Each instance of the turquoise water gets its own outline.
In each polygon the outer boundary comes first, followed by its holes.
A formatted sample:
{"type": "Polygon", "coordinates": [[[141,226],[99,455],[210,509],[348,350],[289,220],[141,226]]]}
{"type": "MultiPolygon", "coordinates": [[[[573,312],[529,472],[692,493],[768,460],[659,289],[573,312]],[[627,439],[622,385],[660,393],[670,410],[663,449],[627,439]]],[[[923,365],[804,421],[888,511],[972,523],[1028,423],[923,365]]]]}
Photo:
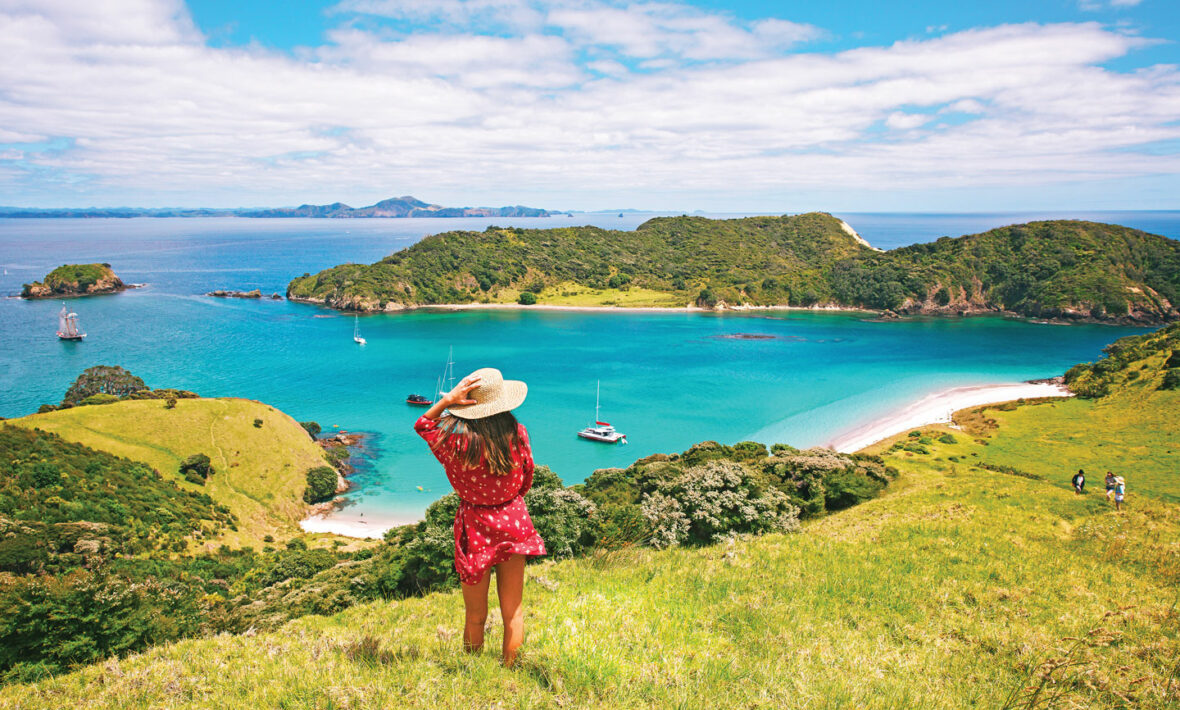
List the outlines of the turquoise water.
{"type": "MultiPolygon", "coordinates": [[[[60,303],[0,299],[0,417],[26,415],[43,402],[56,402],[80,370],[96,364],[122,364],[153,386],[191,389],[207,396],[238,396],[265,401],[300,419],[371,433],[368,465],[358,473],[349,516],[365,513],[368,519],[411,519],[449,488],[442,472],[410,427],[421,411],[403,404],[406,394],[431,390],[452,346],[458,374],[487,365],[530,383],[530,397],[518,413],[531,432],[536,457],[572,484],[600,467],[623,466],[649,453],[678,451],[704,439],[814,445],[929,393],[949,386],[1016,381],[1059,374],[1072,363],[1095,359],[1104,345],[1137,329],[1090,325],[1056,326],[986,318],[873,322],[857,314],[768,311],[743,314],[524,312],[520,311],[413,312],[360,318],[365,348],[352,343],[353,318],[305,304],[213,299],[198,295],[214,288],[283,290],[289,277],[345,261],[372,261],[429,233],[457,227],[480,229],[487,223],[551,225],[554,220],[388,220],[345,223],[327,220],[20,220],[0,221],[0,292],[11,292],[63,262],[108,261],[125,280],[150,284],[147,288],[71,302],[89,336],[84,343],[62,343],[53,334],[60,303]],[[629,446],[608,446],[578,439],[574,433],[593,418],[595,382],[602,382],[602,417],[628,434],[629,446]],[[725,337],[756,333],[761,339],[725,337]]],[[[611,216],[600,221],[605,227],[628,221],[611,216]]]]}

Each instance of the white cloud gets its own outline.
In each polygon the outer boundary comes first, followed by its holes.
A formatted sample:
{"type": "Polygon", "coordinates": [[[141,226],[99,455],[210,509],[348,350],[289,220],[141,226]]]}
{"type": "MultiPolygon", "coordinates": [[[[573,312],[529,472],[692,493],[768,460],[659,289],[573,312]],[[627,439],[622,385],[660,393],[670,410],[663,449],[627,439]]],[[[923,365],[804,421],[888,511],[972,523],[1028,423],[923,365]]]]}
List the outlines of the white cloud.
{"type": "MultiPolygon", "coordinates": [[[[1177,174],[1175,156],[1148,154],[1137,147],[1180,138],[1180,70],[1167,65],[1120,73],[1101,65],[1139,49],[1147,41],[1091,24],[1001,26],[833,53],[792,53],[790,46],[811,36],[798,25],[769,21],[747,25],[676,5],[622,8],[587,2],[594,18],[564,6],[484,2],[488,8],[533,8],[542,19],[509,36],[486,36],[456,27],[434,32],[377,31],[348,23],[331,33],[329,43],[294,56],[260,49],[209,48],[176,3],[103,0],[81,14],[59,5],[0,0],[0,144],[0,202],[126,202],[181,204],[277,204],[344,199],[356,202],[410,192],[439,201],[586,206],[589,198],[646,205],[678,195],[779,194],[804,190],[928,189],[941,186],[1046,185],[1072,181],[1177,174]],[[102,20],[126,12],[126,23],[102,20]]],[[[435,1],[436,10],[464,23],[467,4],[435,1]]]]}

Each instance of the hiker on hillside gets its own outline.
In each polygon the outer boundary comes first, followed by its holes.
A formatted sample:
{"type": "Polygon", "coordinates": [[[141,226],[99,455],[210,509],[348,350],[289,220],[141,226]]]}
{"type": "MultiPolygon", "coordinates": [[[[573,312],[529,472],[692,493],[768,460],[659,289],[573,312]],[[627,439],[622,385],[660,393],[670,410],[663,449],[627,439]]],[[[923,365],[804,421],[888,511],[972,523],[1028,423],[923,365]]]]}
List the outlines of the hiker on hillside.
{"type": "Polygon", "coordinates": [[[1105,483],[1106,497],[1109,502],[1113,500],[1116,483],[1116,477],[1113,472],[1108,470],[1105,476],[1105,483]]]}
{"type": "Polygon", "coordinates": [[[1080,469],[1078,471],[1071,480],[1072,485],[1076,494],[1084,494],[1085,478],[1084,470],[1080,469]]]}
{"type": "Polygon", "coordinates": [[[1125,493],[1125,479],[1121,476],[1116,476],[1115,479],[1114,500],[1116,511],[1121,511],[1121,505],[1124,499],[1125,493]]]}
{"type": "Polygon", "coordinates": [[[460,501],[454,524],[455,564],[461,583],[465,608],[464,649],[474,654],[483,647],[491,569],[495,569],[499,602],[504,626],[502,663],[511,668],[523,639],[522,601],[526,556],[546,555],[545,545],[532,523],[522,496],[533,486],[534,464],[527,432],[511,413],[526,398],[527,388],[525,382],[504,380],[499,370],[483,367],[463,379],[453,390],[439,398],[415,424],[415,430],[425,439],[441,464],[460,501]]]}

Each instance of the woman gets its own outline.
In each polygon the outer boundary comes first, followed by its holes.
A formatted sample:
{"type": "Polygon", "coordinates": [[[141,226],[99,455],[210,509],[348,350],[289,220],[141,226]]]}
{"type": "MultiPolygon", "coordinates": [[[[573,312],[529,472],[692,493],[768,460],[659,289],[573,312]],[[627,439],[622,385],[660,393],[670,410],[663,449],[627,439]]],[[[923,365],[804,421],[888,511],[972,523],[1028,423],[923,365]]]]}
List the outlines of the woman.
{"type": "Polygon", "coordinates": [[[502,662],[511,668],[523,639],[523,616],[521,607],[526,556],[546,555],[544,543],[533,526],[522,497],[533,484],[534,463],[526,429],[510,413],[526,399],[527,387],[524,382],[504,380],[499,370],[485,367],[464,378],[454,389],[440,398],[415,424],[415,430],[428,442],[460,500],[454,526],[456,569],[461,580],[465,607],[464,648],[469,652],[478,652],[483,646],[491,568],[496,570],[497,589],[504,626],[502,662]]]}
{"type": "Polygon", "coordinates": [[[1072,477],[1071,482],[1076,494],[1084,494],[1085,480],[1084,469],[1079,469],[1077,473],[1072,477]]]}

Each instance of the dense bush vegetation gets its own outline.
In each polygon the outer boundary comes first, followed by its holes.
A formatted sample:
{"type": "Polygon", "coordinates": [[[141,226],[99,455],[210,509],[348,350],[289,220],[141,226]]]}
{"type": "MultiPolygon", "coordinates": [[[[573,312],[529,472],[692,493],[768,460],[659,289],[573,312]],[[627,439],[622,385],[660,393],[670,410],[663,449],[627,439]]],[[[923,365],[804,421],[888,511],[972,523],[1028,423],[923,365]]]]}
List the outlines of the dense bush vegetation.
{"type": "Polygon", "coordinates": [[[1109,394],[1120,384],[1140,380],[1162,389],[1174,389],[1180,386],[1180,376],[1177,369],[1180,347],[1180,324],[1173,324],[1152,333],[1121,338],[1104,349],[1105,357],[1097,362],[1074,365],[1065,374],[1065,382],[1072,392],[1083,398],[1100,398],[1109,394]],[[1147,363],[1142,370],[1130,368],[1140,367],[1141,360],[1147,363]]]}
{"type": "Polygon", "coordinates": [[[429,237],[372,265],[346,264],[292,280],[288,296],[321,300],[340,308],[377,310],[388,304],[464,303],[505,296],[523,303],[544,302],[543,289],[571,283],[594,289],[628,289],[634,286],[674,295],[677,302],[713,307],[716,303],[807,306],[825,304],[895,310],[970,311],[1005,310],[1038,317],[1169,320],[1180,316],[1173,306],[1180,297],[1180,244],[1170,239],[1119,226],[1076,221],[1035,222],[878,253],[855,239],[831,215],[813,213],[789,217],[757,217],[729,220],[682,217],[651,219],[632,232],[575,227],[540,230],[490,227],[484,232],[450,232],[429,237]]]}

